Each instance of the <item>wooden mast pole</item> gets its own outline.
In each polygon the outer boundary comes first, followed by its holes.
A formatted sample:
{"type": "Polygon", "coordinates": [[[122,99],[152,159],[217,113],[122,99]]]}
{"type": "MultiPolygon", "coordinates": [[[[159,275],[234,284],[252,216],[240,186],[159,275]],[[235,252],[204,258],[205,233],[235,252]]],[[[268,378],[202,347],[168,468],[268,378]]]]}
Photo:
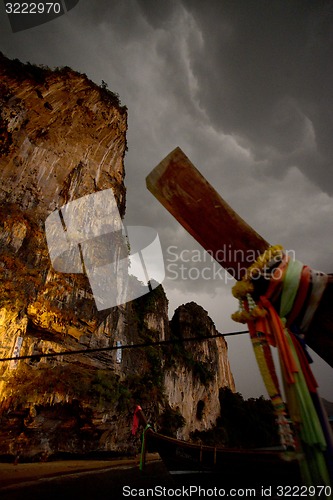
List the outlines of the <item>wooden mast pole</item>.
{"type": "MultiPolygon", "coordinates": [[[[223,267],[238,280],[242,277],[247,267],[251,265],[255,259],[269,247],[268,243],[231,208],[201,174],[186,156],[180,148],[176,148],[150,173],[146,179],[148,189],[176,219],[216,260],[223,267]]],[[[322,299],[306,334],[306,342],[313,349],[333,367],[333,319],[332,315],[333,293],[333,276],[330,274],[327,286],[322,299]]]]}
{"type": "Polygon", "coordinates": [[[214,258],[222,266],[236,279],[240,279],[245,271],[262,252],[270,245],[234,211],[221,197],[196,168],[180,148],[176,148],[150,173],[146,179],[148,189],[160,202],[180,223],[214,258]]]}

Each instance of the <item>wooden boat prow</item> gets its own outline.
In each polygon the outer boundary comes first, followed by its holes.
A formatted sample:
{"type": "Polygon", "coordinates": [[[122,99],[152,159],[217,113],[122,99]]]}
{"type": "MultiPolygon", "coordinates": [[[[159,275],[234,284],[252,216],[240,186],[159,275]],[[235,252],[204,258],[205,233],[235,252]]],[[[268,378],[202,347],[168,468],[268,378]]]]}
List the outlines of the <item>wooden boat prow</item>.
{"type": "Polygon", "coordinates": [[[253,449],[229,448],[218,446],[212,446],[196,444],[184,441],[158,433],[149,425],[146,417],[139,406],[135,413],[140,423],[144,429],[143,434],[142,465],[145,465],[145,456],[147,451],[158,452],[170,474],[181,477],[183,482],[187,480],[192,482],[197,480],[202,484],[204,475],[209,482],[220,483],[231,486],[240,485],[257,487],[267,485],[280,484],[301,485],[299,461],[302,457],[298,456],[295,452],[281,449],[253,449]]]}

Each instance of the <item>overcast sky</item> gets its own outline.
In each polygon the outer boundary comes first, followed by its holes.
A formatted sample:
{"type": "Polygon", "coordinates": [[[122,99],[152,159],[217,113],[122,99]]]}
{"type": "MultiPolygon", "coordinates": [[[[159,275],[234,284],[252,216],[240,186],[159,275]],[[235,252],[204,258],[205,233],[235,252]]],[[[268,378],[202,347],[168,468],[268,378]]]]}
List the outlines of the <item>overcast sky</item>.
{"type": "MultiPolygon", "coordinates": [[[[159,231],[168,274],[164,284],[170,303],[170,314],[180,304],[193,300],[205,307],[220,332],[240,329],[229,316],[238,307],[230,292],[232,282],[152,196],[145,188],[145,177],[174,147],[179,146],[228,203],[269,242],[294,250],[299,261],[326,272],[333,272],[333,168],[333,119],[332,76],[333,2],[317,0],[81,0],[70,12],[46,24],[13,34],[2,3],[0,9],[1,20],[0,49],[8,57],[50,66],[70,66],[99,84],[104,80],[112,91],[119,93],[122,103],[128,107],[128,152],[126,158],[127,214],[125,223],[153,226],[159,231]]],[[[247,336],[228,339],[230,361],[237,389],[247,397],[265,394],[247,336]]],[[[321,386],[321,395],[333,401],[332,369],[315,355],[314,371],[321,386]]]]}

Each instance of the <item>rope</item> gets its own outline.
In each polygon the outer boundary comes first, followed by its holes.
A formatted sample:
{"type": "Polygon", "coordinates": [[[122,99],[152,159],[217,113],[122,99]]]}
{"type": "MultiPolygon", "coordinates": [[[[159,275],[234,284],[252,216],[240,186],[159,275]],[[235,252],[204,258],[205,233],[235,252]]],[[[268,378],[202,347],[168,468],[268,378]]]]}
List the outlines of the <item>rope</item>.
{"type": "Polygon", "coordinates": [[[109,351],[122,349],[134,349],[158,346],[168,345],[177,343],[197,341],[203,341],[216,338],[245,334],[249,333],[247,329],[242,331],[234,332],[230,332],[208,336],[201,336],[185,338],[164,340],[162,341],[150,342],[134,344],[127,344],[120,346],[110,346],[101,348],[85,349],[47,353],[36,354],[5,358],[0,358],[0,362],[4,362],[6,361],[32,359],[38,360],[41,358],[55,357],[67,355],[87,354],[91,353],[109,351]]]}

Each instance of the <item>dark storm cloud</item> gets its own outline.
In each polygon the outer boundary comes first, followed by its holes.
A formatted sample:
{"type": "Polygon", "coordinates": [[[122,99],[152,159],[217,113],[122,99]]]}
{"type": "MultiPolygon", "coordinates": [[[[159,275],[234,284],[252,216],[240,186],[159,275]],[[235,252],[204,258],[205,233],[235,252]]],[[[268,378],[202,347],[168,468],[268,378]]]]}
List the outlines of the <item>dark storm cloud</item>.
{"type": "Polygon", "coordinates": [[[325,190],[333,192],[333,179],[331,165],[333,149],[332,91],[333,3],[321,1],[262,1],[250,2],[246,0],[234,1],[218,0],[207,2],[183,0],[183,4],[194,17],[203,37],[202,50],[191,51],[190,57],[192,69],[199,83],[197,97],[214,125],[224,132],[238,135],[245,145],[251,148],[255,160],[269,160],[268,167],[283,170],[295,164],[325,190]]]}
{"type": "Polygon", "coordinates": [[[167,27],[174,17],[176,11],[179,4],[176,0],[137,0],[137,4],[138,4],[140,8],[142,13],[153,28],[167,27]]]}
{"type": "Polygon", "coordinates": [[[105,26],[114,34],[118,34],[118,41],[125,43],[129,40],[134,39],[138,41],[145,35],[141,21],[141,15],[139,7],[136,0],[99,0],[94,2],[83,1],[78,16],[81,22],[86,23],[89,27],[89,31],[97,31],[101,26],[105,26]]]}

